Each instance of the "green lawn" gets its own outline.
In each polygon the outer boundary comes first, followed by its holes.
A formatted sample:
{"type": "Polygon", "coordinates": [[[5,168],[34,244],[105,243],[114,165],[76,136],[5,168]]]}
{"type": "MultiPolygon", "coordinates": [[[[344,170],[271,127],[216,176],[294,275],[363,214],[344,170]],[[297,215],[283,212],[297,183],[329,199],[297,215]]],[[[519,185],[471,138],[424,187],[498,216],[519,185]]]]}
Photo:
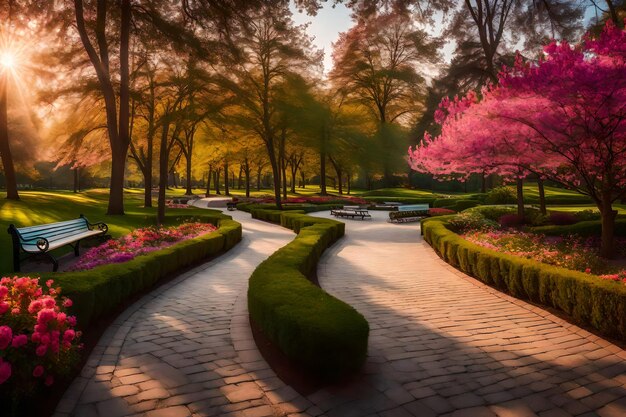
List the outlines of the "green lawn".
{"type": "MultiPolygon", "coordinates": [[[[0,245],[3,249],[0,253],[0,271],[8,272],[12,270],[12,260],[11,238],[7,231],[8,227],[12,223],[19,227],[75,219],[82,213],[92,222],[104,221],[109,227],[109,233],[113,236],[120,236],[128,233],[135,228],[155,224],[155,218],[156,208],[143,208],[143,193],[139,190],[127,190],[125,197],[125,206],[126,216],[109,216],[105,214],[108,200],[108,190],[96,189],[76,194],[64,191],[20,191],[20,201],[5,200],[5,193],[0,193],[0,245]]],[[[184,214],[190,215],[206,213],[206,210],[192,208],[190,209],[168,209],[168,220],[173,222],[177,215],[184,214]]]]}

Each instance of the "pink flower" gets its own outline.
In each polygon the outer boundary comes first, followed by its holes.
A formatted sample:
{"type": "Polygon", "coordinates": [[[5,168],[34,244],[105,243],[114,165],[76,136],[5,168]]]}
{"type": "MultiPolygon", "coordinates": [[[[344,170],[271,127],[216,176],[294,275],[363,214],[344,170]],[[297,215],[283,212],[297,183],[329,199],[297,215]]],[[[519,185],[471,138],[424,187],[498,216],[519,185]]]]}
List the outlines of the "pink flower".
{"type": "Polygon", "coordinates": [[[43,302],[40,300],[35,300],[31,302],[28,308],[28,311],[31,313],[35,313],[39,311],[43,306],[43,302]]]}
{"type": "Polygon", "coordinates": [[[10,307],[8,303],[4,301],[1,301],[0,304],[0,314],[3,314],[7,312],[8,311],[10,307]]]}
{"type": "Polygon", "coordinates": [[[51,279],[50,279],[46,281],[46,285],[48,288],[52,288],[51,287],[54,281],[51,279]]]}
{"type": "Polygon", "coordinates": [[[15,348],[19,348],[22,346],[26,345],[28,341],[28,337],[24,334],[20,334],[13,337],[12,343],[12,347],[15,348]]]}
{"type": "Polygon", "coordinates": [[[44,383],[46,386],[50,386],[54,383],[54,379],[52,375],[47,375],[45,379],[44,383]]]}
{"type": "Polygon", "coordinates": [[[39,345],[36,349],[36,355],[40,357],[44,356],[47,352],[48,347],[46,346],[48,345],[39,345]]]}
{"type": "Polygon", "coordinates": [[[4,285],[0,285],[0,298],[4,298],[8,293],[9,292],[8,287],[4,285]]]}
{"type": "Polygon", "coordinates": [[[37,378],[41,377],[44,373],[44,368],[42,365],[38,365],[34,368],[33,373],[33,377],[37,378]]]}
{"type": "Polygon", "coordinates": [[[65,298],[63,302],[63,306],[67,308],[71,307],[73,304],[73,303],[69,298],[65,298]]]}
{"type": "Polygon", "coordinates": [[[0,350],[4,350],[10,343],[12,338],[12,329],[8,326],[4,325],[6,326],[0,326],[0,350]]]}
{"type": "Polygon", "coordinates": [[[70,329],[69,329],[65,331],[63,336],[63,340],[67,341],[71,341],[75,338],[76,334],[74,330],[70,329]]]}
{"type": "Polygon", "coordinates": [[[53,320],[56,318],[56,312],[51,308],[47,308],[40,311],[39,312],[37,318],[38,323],[44,325],[53,320]]]}
{"type": "Polygon", "coordinates": [[[4,382],[10,378],[12,372],[10,363],[5,361],[0,357],[0,384],[4,383],[4,382]]]}
{"type": "Polygon", "coordinates": [[[68,320],[69,325],[73,327],[76,326],[77,322],[77,320],[75,316],[69,316],[67,320],[68,320]]]}
{"type": "Polygon", "coordinates": [[[585,273],[590,274],[591,273],[591,269],[590,268],[586,268],[585,271],[585,273]]]}

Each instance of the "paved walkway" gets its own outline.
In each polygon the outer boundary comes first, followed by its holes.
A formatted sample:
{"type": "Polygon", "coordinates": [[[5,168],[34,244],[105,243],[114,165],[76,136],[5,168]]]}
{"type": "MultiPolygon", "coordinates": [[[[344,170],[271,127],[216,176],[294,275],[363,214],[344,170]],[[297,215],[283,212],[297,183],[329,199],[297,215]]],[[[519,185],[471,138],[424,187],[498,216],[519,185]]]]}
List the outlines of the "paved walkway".
{"type": "Polygon", "coordinates": [[[179,278],[141,300],[118,318],[93,351],[82,377],[77,379],[57,409],[59,415],[115,417],[134,414],[149,417],[230,415],[247,416],[322,415],[343,417],[356,416],[559,416],[579,415],[609,417],[626,415],[626,352],[615,346],[530,305],[501,294],[456,271],[440,260],[420,237],[418,224],[392,225],[385,222],[388,213],[374,212],[372,221],[347,221],[347,235],[324,255],[318,273],[322,287],[360,310],[371,325],[369,357],[362,374],[343,387],[331,387],[303,398],[277,378],[256,350],[247,321],[245,290],[248,276],[260,261],[294,237],[291,232],[269,224],[251,220],[246,213],[234,212],[234,218],[244,224],[244,241],[227,254],[179,278]]]}

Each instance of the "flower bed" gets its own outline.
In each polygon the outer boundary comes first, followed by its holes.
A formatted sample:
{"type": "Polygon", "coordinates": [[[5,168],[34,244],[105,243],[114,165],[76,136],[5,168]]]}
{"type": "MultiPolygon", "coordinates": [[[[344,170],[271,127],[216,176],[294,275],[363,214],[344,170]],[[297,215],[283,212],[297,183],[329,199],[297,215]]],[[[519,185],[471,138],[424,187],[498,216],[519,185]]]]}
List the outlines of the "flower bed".
{"type": "Polygon", "coordinates": [[[175,243],[215,231],[216,227],[210,223],[188,222],[177,226],[157,228],[157,227],[140,228],[123,237],[110,240],[85,252],[78,261],[70,270],[75,271],[89,270],[101,265],[126,262],[139,256],[170,246],[175,243]]]}
{"type": "Polygon", "coordinates": [[[56,376],[69,374],[78,357],[80,333],[75,330],[77,318],[67,314],[67,309],[73,305],[69,298],[60,298],[60,288],[53,287],[54,280],[47,280],[44,287],[39,284],[39,278],[21,277],[9,278],[5,277],[0,280],[0,383],[3,387],[0,397],[11,396],[7,401],[15,401],[29,393],[40,384],[48,386],[52,385],[56,376]]]}
{"type": "MultiPolygon", "coordinates": [[[[626,270],[609,264],[599,256],[599,239],[595,237],[583,238],[576,236],[566,236],[548,237],[538,234],[529,233],[513,230],[494,230],[490,231],[469,231],[460,236],[477,245],[500,252],[533,260],[547,264],[596,275],[603,279],[621,282],[626,285],[626,270]]],[[[626,245],[626,239],[619,239],[618,246],[623,249],[626,245]]]]}

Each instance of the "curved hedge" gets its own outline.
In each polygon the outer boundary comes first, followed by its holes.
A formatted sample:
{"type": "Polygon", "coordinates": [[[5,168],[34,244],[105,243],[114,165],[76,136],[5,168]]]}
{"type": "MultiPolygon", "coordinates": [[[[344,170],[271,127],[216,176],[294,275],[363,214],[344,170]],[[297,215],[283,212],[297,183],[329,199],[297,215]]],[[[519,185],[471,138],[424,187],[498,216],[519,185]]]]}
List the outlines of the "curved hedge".
{"type": "MultiPolygon", "coordinates": [[[[552,225],[532,227],[530,231],[534,233],[539,233],[551,236],[562,236],[575,234],[583,237],[594,236],[600,236],[601,232],[601,221],[597,220],[591,220],[589,221],[583,221],[570,225],[552,225]]],[[[626,236],[626,219],[618,218],[615,223],[615,234],[618,236],[626,236]]]]}
{"type": "Polygon", "coordinates": [[[248,305],[251,318],[262,330],[265,336],[280,348],[285,355],[308,372],[327,380],[333,380],[358,370],[364,363],[367,353],[369,326],[365,318],[352,307],[325,292],[308,279],[316,270],[318,261],[325,250],[344,234],[345,224],[333,220],[316,218],[293,212],[275,212],[266,213],[262,210],[253,210],[253,217],[273,221],[279,217],[281,225],[293,229],[298,235],[293,241],[277,251],[257,267],[251,277],[248,293],[248,305]]]}
{"type": "Polygon", "coordinates": [[[511,255],[504,254],[478,246],[462,238],[447,228],[446,222],[451,216],[426,219],[422,222],[422,232],[425,239],[445,261],[457,267],[464,272],[479,279],[487,284],[507,292],[513,296],[562,310],[579,323],[589,325],[607,335],[626,340],[626,286],[603,280],[583,273],[536,262],[511,255]]]}
{"type": "Polygon", "coordinates": [[[94,320],[112,313],[125,301],[137,294],[154,286],[160,279],[170,276],[183,268],[193,265],[202,260],[228,250],[241,240],[242,231],[241,224],[220,213],[215,213],[192,217],[201,221],[214,224],[219,227],[215,232],[180,242],[169,247],[137,257],[125,263],[103,265],[87,271],[47,273],[40,274],[43,280],[52,279],[62,288],[62,294],[73,300],[72,312],[77,316],[80,328],[87,328],[94,320]]]}

